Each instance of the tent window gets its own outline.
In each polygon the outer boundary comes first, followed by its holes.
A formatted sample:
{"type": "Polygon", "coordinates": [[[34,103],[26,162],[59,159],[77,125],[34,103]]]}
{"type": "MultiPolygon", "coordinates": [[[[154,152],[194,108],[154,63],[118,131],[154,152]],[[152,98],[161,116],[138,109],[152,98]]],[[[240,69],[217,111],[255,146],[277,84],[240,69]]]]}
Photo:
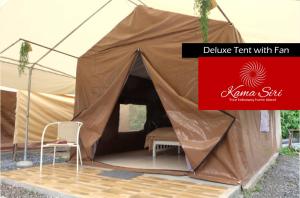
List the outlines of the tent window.
{"type": "Polygon", "coordinates": [[[260,131],[263,132],[269,132],[270,130],[270,118],[269,111],[267,110],[261,110],[260,112],[261,116],[259,117],[261,117],[260,124],[260,131]]]}
{"type": "Polygon", "coordinates": [[[144,129],[144,125],[146,121],[147,110],[146,109],[146,105],[138,105],[130,104],[124,105],[126,104],[120,104],[120,109],[119,128],[119,132],[120,132],[140,131],[144,129]]]}

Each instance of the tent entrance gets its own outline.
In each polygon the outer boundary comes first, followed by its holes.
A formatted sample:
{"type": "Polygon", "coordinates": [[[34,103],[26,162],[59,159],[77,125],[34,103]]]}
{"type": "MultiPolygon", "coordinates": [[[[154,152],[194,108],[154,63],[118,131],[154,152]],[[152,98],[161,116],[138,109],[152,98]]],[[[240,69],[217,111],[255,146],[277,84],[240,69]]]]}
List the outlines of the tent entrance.
{"type": "Polygon", "coordinates": [[[147,135],[156,129],[165,128],[172,128],[171,123],[162,104],[153,84],[145,68],[140,55],[137,58],[133,65],[129,76],[116,103],[102,136],[97,145],[94,160],[95,161],[117,166],[142,169],[154,169],[177,170],[187,170],[185,158],[183,151],[179,155],[177,152],[177,147],[170,147],[158,153],[156,158],[152,158],[152,153],[149,148],[145,147],[145,142],[147,135]]]}

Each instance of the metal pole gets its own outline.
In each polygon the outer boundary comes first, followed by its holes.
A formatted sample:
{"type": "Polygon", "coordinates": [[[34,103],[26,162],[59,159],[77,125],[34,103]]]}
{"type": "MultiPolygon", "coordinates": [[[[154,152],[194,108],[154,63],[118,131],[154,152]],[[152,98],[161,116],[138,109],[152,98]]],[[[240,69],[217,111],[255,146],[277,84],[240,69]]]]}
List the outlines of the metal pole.
{"type": "MultiPolygon", "coordinates": [[[[128,1],[136,6],[138,6],[140,5],[131,0],[128,0],[128,1]]],[[[147,6],[143,1],[139,0],[136,1],[140,2],[143,6],[147,6]]]]}
{"type": "MultiPolygon", "coordinates": [[[[31,91],[31,80],[33,68],[31,66],[29,70],[28,81],[28,93],[27,91],[28,96],[27,105],[28,109],[30,109],[30,99],[31,93],[30,95],[31,91]]],[[[28,160],[27,159],[27,153],[28,137],[28,133],[25,133],[25,138],[24,155],[24,161],[28,160]]],[[[29,131],[29,116],[30,118],[29,113],[30,113],[27,109],[26,116],[27,121],[26,124],[26,132],[29,131]]]]}
{"type": "Polygon", "coordinates": [[[136,0],[138,1],[145,6],[148,6],[141,0],[136,0]]]}
{"type": "Polygon", "coordinates": [[[87,18],[82,22],[75,28],[62,39],[56,44],[51,48],[36,61],[32,66],[33,67],[37,64],[56,48],[58,46],[63,42],[71,35],[76,31],[90,19],[101,10],[111,2],[113,0],[109,0],[103,5],[87,18]]]}
{"type": "MultiPolygon", "coordinates": [[[[64,72],[62,72],[58,70],[39,64],[35,64],[38,66],[42,68],[44,69],[39,69],[35,68],[33,69],[36,70],[37,70],[49,73],[52,73],[53,74],[62,76],[75,79],[75,77],[71,75],[64,72]],[[46,70],[42,70],[45,69],[48,69],[46,70]]],[[[14,65],[18,65],[18,64],[10,62],[4,61],[1,60],[2,59],[6,59],[8,60],[17,62],[19,60],[17,60],[10,58],[2,56],[0,56],[0,61],[1,62],[9,63],[10,64],[14,65]]],[[[26,68],[30,68],[29,66],[25,66],[26,68]]],[[[32,63],[27,63],[30,64],[34,64],[32,63]]]]}
{"type": "Polygon", "coordinates": [[[26,120],[25,138],[24,152],[24,156],[23,161],[20,161],[16,163],[17,167],[29,167],[33,165],[32,161],[27,160],[28,138],[29,124],[29,120],[30,114],[29,116],[30,102],[31,84],[31,80],[33,68],[34,67],[30,67],[29,70],[28,79],[27,102],[26,120]]]}
{"type": "MultiPolygon", "coordinates": [[[[108,1],[94,12],[87,18],[83,21],[68,34],[50,49],[44,54],[31,66],[31,70],[33,69],[35,65],[36,65],[52,51],[58,46],[71,35],[77,30],[90,19],[101,10],[109,4],[112,0],[108,0],[108,1]]],[[[30,98],[31,90],[30,92],[31,86],[31,74],[28,76],[30,77],[28,80],[28,85],[27,108],[27,114],[28,116],[26,120],[26,131],[25,131],[27,139],[25,139],[25,143],[26,145],[28,141],[28,137],[29,121],[29,114],[30,110],[29,106],[30,102],[30,98]]],[[[20,167],[27,167],[32,166],[32,163],[33,162],[24,160],[19,162],[17,162],[17,166],[20,167]]],[[[24,148],[24,159],[27,157],[27,145],[24,148]],[[26,147],[26,151],[25,149],[26,147]]]]}
{"type": "Polygon", "coordinates": [[[232,23],[225,13],[218,4],[217,7],[218,9],[227,21],[229,24],[233,24],[232,23]]]}
{"type": "MultiPolygon", "coordinates": [[[[20,39],[20,40],[25,41],[32,44],[46,49],[50,50],[51,48],[41,44],[31,41],[21,38],[20,39]]],[[[78,57],[64,52],[54,49],[51,50],[61,54],[68,56],[73,58],[78,59],[78,57]]]]}
{"type": "Polygon", "coordinates": [[[130,0],[128,0],[128,1],[136,6],[140,5],[130,0]]]}
{"type": "Polygon", "coordinates": [[[17,40],[6,48],[0,52],[0,54],[1,54],[8,50],[9,49],[21,40],[22,39],[19,39],[17,40]]]}

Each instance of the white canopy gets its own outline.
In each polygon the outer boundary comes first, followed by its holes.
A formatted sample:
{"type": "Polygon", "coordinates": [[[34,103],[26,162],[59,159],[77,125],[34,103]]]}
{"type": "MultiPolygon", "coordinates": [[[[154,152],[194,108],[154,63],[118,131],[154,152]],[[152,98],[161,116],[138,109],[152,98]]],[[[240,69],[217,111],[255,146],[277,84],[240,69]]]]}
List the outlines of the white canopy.
{"type": "MultiPolygon", "coordinates": [[[[108,0],[71,1],[35,0],[0,0],[0,25],[1,29],[0,34],[0,52],[8,46],[20,38],[26,39],[52,48],[59,41],[98,8],[105,4],[108,0]]],[[[290,0],[217,0],[218,4],[220,5],[234,25],[238,28],[246,42],[300,42],[300,28],[299,24],[300,16],[300,1],[290,0]]],[[[60,45],[55,49],[79,57],[96,43],[133,10],[137,4],[143,2],[149,7],[191,15],[195,15],[193,8],[194,0],[178,0],[174,1],[168,0],[112,0],[111,2],[60,45]]],[[[42,74],[34,75],[37,79],[32,81],[33,91],[39,91],[49,93],[74,92],[75,79],[67,75],[76,76],[76,69],[77,59],[56,52],[52,52],[45,58],[39,64],[64,72],[66,75],[57,74],[57,72],[47,72],[42,74]]],[[[1,86],[6,86],[18,89],[26,89],[27,84],[24,77],[19,78],[15,65],[6,64],[14,62],[0,58],[1,76],[1,86]],[[11,65],[15,69],[8,69],[11,65]]],[[[30,62],[35,62],[48,50],[37,46],[32,45],[33,50],[30,54],[30,62]]],[[[21,41],[1,55],[10,58],[18,60],[21,41]]],[[[215,7],[210,14],[210,18],[226,20],[215,7]]],[[[44,69],[38,66],[35,68],[44,69]]]]}
{"type": "MultiPolygon", "coordinates": [[[[38,69],[39,67],[38,65],[33,71],[31,80],[32,84],[31,90],[35,92],[47,93],[56,94],[70,94],[74,93],[75,77],[45,70],[43,69],[38,69]]],[[[18,69],[16,64],[15,64],[0,60],[1,87],[2,86],[9,88],[14,88],[20,90],[26,90],[28,85],[28,73],[29,71],[27,67],[23,75],[19,75],[18,69]]]]}

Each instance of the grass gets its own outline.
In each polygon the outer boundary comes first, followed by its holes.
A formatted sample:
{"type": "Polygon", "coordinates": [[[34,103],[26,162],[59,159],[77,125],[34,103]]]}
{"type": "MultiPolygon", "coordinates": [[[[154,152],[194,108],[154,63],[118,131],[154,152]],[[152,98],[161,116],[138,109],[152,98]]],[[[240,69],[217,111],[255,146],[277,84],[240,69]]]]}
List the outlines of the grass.
{"type": "Polygon", "coordinates": [[[243,195],[245,198],[249,198],[252,197],[252,195],[251,197],[252,193],[260,192],[262,190],[262,186],[260,182],[259,182],[252,188],[247,190],[243,190],[243,195]]]}
{"type": "Polygon", "coordinates": [[[283,147],[285,148],[281,148],[279,152],[281,155],[293,156],[297,156],[299,154],[299,150],[293,148],[283,147]]]}

